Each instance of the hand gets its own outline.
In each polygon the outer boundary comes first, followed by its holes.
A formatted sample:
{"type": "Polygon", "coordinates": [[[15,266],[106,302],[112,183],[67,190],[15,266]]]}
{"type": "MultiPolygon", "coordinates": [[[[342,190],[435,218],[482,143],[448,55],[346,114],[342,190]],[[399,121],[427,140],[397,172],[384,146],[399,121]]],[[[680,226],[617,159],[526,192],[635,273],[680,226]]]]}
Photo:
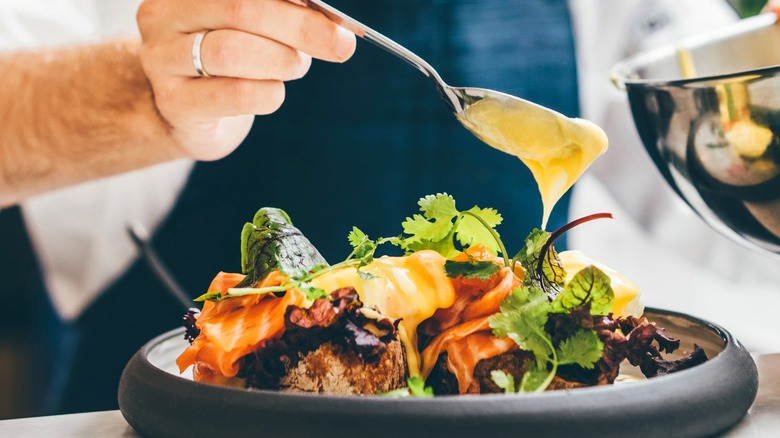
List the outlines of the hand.
{"type": "Polygon", "coordinates": [[[285,99],[284,82],[300,78],[306,74],[313,58],[340,63],[350,58],[356,47],[355,36],[332,22],[320,13],[286,0],[145,0],[139,8],[137,19],[142,38],[141,63],[154,92],[154,100],[160,115],[170,126],[172,136],[188,157],[204,160],[218,159],[232,152],[246,136],[256,115],[268,114],[277,110],[285,99]],[[194,66],[192,52],[196,34],[204,32],[200,52],[203,69],[210,77],[201,77],[194,66]]]}

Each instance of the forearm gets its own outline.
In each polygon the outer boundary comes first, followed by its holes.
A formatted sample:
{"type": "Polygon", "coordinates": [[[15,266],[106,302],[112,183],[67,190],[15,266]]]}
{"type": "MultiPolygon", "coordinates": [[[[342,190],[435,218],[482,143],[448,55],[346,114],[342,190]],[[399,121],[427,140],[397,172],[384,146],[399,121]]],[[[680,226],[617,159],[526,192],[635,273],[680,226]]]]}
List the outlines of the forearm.
{"type": "Polygon", "coordinates": [[[85,46],[0,55],[0,68],[4,77],[0,93],[0,118],[4,126],[0,130],[0,206],[12,204],[27,196],[91,179],[114,174],[185,156],[185,152],[172,139],[170,128],[156,110],[152,92],[138,58],[139,41],[126,40],[85,46]]]}
{"type": "Polygon", "coordinates": [[[233,151],[247,135],[255,115],[273,113],[284,100],[284,82],[304,76],[313,58],[343,63],[355,50],[355,37],[318,12],[286,0],[201,0],[144,0],[137,15],[143,45],[138,41],[123,41],[35,52],[0,54],[0,72],[4,73],[0,94],[0,152],[0,208],[36,193],[181,157],[203,160],[218,160],[233,151]],[[211,77],[202,77],[196,71],[190,53],[196,49],[211,77]],[[209,33],[198,42],[195,35],[209,33]]]}

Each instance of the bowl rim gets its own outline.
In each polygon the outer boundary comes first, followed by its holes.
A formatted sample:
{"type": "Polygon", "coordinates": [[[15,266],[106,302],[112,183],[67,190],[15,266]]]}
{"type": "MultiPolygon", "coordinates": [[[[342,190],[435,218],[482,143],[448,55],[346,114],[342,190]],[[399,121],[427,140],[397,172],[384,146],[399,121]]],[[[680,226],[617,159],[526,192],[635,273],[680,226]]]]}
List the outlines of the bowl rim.
{"type": "Polygon", "coordinates": [[[758,68],[730,73],[717,75],[698,76],[693,78],[667,79],[645,79],[636,77],[634,73],[640,66],[663,57],[674,56],[679,48],[695,48],[731,38],[735,36],[756,31],[780,24],[780,20],[775,12],[768,12],[740,20],[730,25],[699,34],[683,38],[676,42],[663,45],[631,56],[615,64],[610,70],[610,79],[617,89],[624,90],[632,86],[680,86],[711,81],[718,81],[748,76],[763,75],[770,73],[780,72],[780,64],[770,65],[758,68]]]}

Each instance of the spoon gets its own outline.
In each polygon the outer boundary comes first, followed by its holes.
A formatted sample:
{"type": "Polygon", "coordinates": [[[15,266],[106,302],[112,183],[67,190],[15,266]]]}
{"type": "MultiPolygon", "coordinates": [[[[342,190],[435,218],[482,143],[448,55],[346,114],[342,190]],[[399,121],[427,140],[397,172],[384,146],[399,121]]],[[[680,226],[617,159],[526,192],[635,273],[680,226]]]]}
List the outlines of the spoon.
{"type": "Polygon", "coordinates": [[[530,105],[539,106],[532,103],[510,95],[487,89],[466,87],[452,87],[445,83],[435,69],[427,62],[409,50],[389,38],[354,19],[320,0],[303,0],[309,8],[316,10],[322,13],[332,21],[368,41],[394,55],[406,61],[432,80],[434,85],[441,96],[456,114],[462,113],[470,106],[478,101],[488,97],[493,97],[499,99],[515,100],[530,105]]]}
{"type": "Polygon", "coordinates": [[[154,274],[160,281],[173,298],[180,303],[184,309],[188,309],[193,306],[194,302],[184,290],[184,289],[163,263],[152,245],[149,232],[143,224],[139,223],[133,223],[127,227],[128,234],[136,247],[154,274]]]}
{"type": "Polygon", "coordinates": [[[399,44],[320,0],[301,0],[310,8],[322,13],[332,21],[377,46],[406,61],[430,79],[438,92],[464,127],[481,140],[490,146],[517,157],[528,166],[537,182],[544,206],[543,229],[555,203],[569,189],[595,158],[606,150],[607,144],[606,134],[596,125],[586,120],[569,118],[548,108],[508,94],[483,88],[465,87],[453,87],[445,83],[435,69],[423,59],[399,44]]]}

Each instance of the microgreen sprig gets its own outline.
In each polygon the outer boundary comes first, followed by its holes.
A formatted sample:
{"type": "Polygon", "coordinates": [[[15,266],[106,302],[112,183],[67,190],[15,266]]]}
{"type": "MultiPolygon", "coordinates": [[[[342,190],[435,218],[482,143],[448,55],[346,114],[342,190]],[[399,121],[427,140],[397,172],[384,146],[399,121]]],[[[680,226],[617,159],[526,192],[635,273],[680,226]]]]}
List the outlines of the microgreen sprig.
{"type": "Polygon", "coordinates": [[[612,214],[607,212],[596,213],[571,221],[550,234],[550,236],[541,248],[537,268],[537,272],[541,272],[543,268],[543,264],[545,256],[552,246],[553,242],[559,237],[566,232],[577,226],[593,220],[606,218],[610,219],[614,218],[612,214]]]}
{"type": "Polygon", "coordinates": [[[501,253],[504,257],[507,265],[506,250],[495,227],[501,223],[503,218],[497,211],[491,208],[482,208],[475,206],[465,211],[459,211],[456,207],[453,197],[445,193],[440,193],[435,195],[429,195],[421,199],[418,203],[422,214],[416,214],[406,219],[402,224],[404,232],[407,236],[402,237],[395,243],[409,253],[420,250],[429,249],[435,250],[447,258],[451,258],[460,253],[462,249],[476,243],[481,243],[494,253],[501,253]],[[460,249],[455,246],[456,242],[460,245],[460,249]]]}
{"type": "Polygon", "coordinates": [[[373,259],[377,247],[383,243],[394,242],[399,238],[394,237],[372,240],[356,226],[352,231],[348,234],[348,239],[353,249],[344,261],[331,265],[318,266],[304,276],[296,277],[290,277],[288,281],[282,285],[256,288],[252,287],[241,287],[231,288],[223,295],[217,291],[211,291],[198,297],[194,301],[219,301],[230,298],[251,295],[259,295],[273,293],[282,293],[294,288],[304,291],[311,302],[319,298],[327,298],[327,294],[324,290],[315,287],[310,283],[315,279],[329,272],[348,267],[353,267],[357,269],[363,279],[372,279],[371,273],[360,271],[360,268],[369,264],[373,259]]]}

